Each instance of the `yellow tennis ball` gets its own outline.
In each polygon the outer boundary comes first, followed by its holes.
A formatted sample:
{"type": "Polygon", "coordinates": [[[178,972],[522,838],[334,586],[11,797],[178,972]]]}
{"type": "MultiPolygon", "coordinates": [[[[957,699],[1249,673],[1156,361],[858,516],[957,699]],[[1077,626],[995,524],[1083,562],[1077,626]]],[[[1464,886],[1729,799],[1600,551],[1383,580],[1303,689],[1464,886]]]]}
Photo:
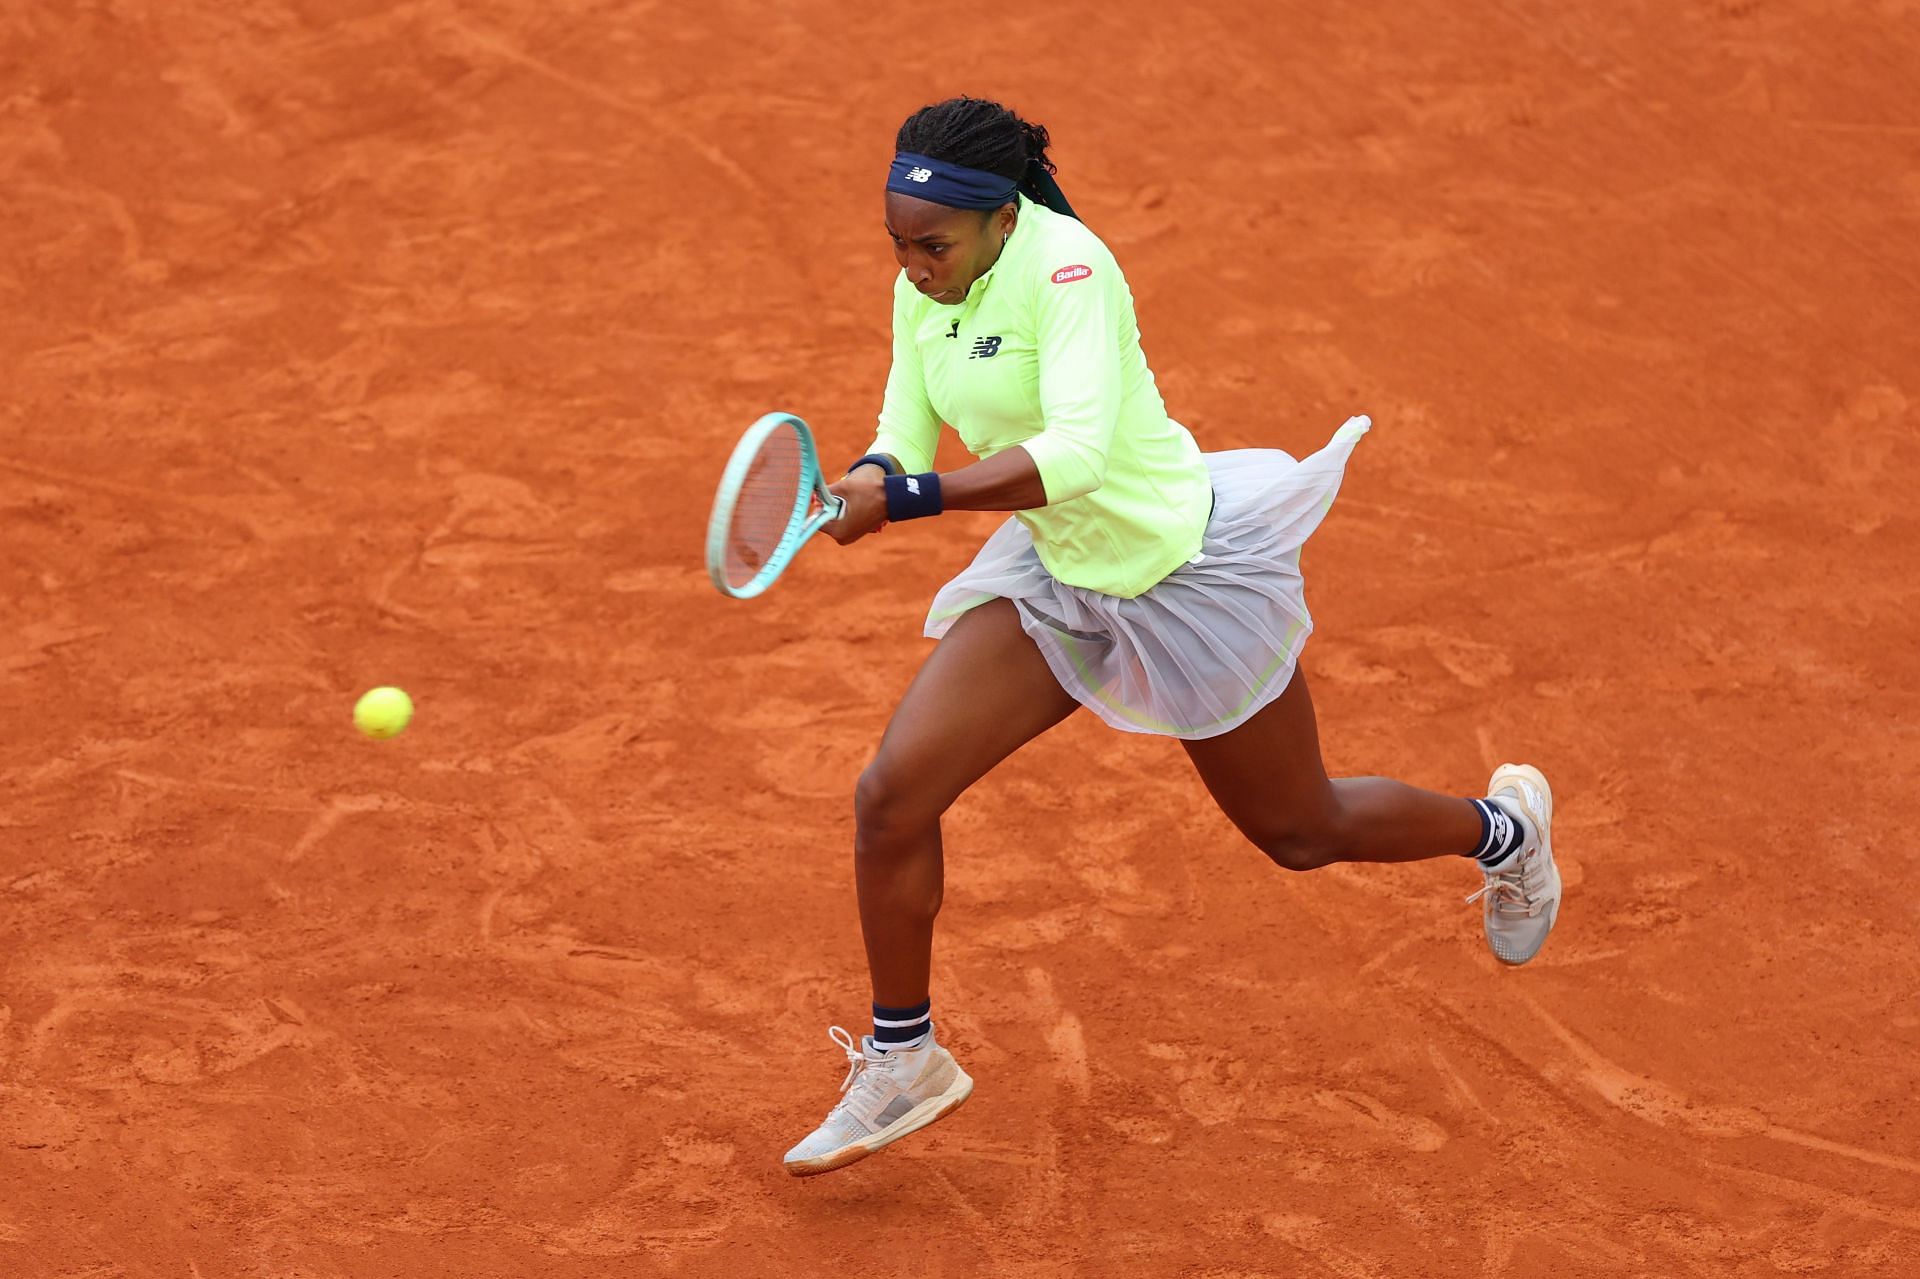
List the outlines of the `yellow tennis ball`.
{"type": "Polygon", "coordinates": [[[398,735],[409,724],[413,711],[413,704],[407,693],[397,687],[377,687],[363,694],[354,707],[353,715],[354,723],[364,735],[376,739],[387,739],[398,735]]]}

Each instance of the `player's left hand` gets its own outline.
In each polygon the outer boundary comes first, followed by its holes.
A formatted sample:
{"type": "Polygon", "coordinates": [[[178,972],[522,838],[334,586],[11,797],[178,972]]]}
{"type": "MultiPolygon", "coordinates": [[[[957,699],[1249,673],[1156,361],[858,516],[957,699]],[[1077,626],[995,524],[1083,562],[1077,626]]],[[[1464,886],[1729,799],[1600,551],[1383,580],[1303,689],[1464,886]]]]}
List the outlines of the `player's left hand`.
{"type": "Polygon", "coordinates": [[[879,466],[868,465],[859,467],[842,479],[828,486],[828,490],[847,504],[841,517],[825,525],[823,531],[841,545],[849,545],[863,537],[884,527],[887,513],[883,471],[879,466]]]}

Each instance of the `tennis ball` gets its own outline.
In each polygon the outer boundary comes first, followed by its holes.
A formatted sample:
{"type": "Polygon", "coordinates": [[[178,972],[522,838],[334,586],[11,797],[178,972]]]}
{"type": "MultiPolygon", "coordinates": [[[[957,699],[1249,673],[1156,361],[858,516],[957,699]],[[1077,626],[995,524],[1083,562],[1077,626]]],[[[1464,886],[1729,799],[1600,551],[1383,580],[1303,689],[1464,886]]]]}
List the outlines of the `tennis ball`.
{"type": "Polygon", "coordinates": [[[354,723],[364,735],[376,739],[387,739],[398,735],[408,724],[413,712],[413,704],[407,693],[397,687],[377,687],[363,694],[355,705],[353,713],[354,723]]]}

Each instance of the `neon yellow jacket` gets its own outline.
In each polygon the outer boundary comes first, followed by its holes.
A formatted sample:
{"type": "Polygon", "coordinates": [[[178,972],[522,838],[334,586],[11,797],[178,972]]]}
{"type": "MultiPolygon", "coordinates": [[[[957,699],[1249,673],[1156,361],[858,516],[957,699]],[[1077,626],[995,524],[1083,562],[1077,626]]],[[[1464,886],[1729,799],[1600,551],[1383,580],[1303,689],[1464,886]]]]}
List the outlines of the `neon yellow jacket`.
{"type": "Polygon", "coordinates": [[[1044,567],[1064,584],[1131,599],[1198,553],[1213,499],[1207,470],[1191,433],[1169,418],[1141,349],[1131,293],[1108,248],[1080,222],[1021,198],[1016,229],[996,262],[959,306],[943,306],[921,295],[901,272],[894,289],[893,358],[875,440],[869,451],[893,455],[909,473],[931,470],[941,421],[951,424],[968,450],[983,459],[1017,443],[1031,455],[1042,477],[1048,505],[1016,514],[1031,532],[1044,567]]]}

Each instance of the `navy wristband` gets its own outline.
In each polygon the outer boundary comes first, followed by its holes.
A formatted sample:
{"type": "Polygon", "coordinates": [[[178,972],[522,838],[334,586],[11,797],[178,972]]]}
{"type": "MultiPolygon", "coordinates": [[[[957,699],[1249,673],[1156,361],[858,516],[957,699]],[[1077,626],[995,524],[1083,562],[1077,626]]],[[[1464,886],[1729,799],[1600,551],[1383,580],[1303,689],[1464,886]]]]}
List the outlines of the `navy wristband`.
{"type": "Polygon", "coordinates": [[[886,497],[887,517],[890,522],[940,515],[943,510],[939,475],[933,471],[916,475],[889,475],[883,481],[886,497]]]}
{"type": "Polygon", "coordinates": [[[896,459],[889,455],[876,453],[870,453],[859,458],[847,468],[847,474],[863,465],[872,464],[880,466],[887,475],[901,474],[902,468],[896,459]]]}

